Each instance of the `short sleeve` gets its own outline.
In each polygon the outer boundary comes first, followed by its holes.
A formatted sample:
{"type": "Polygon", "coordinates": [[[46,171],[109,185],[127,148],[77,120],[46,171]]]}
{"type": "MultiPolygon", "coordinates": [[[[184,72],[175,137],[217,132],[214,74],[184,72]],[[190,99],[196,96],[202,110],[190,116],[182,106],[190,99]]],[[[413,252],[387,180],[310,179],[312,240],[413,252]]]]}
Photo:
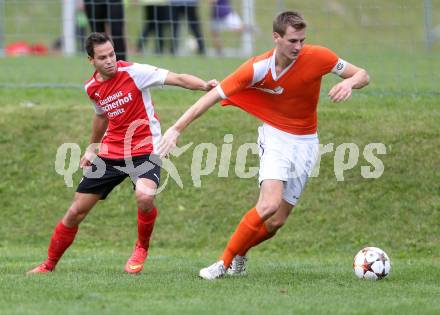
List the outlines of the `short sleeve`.
{"type": "Polygon", "coordinates": [[[331,50],[327,48],[319,46],[315,46],[315,55],[319,69],[323,75],[331,72],[333,69],[337,64],[339,59],[336,53],[335,53],[331,50]]]}
{"type": "Polygon", "coordinates": [[[130,73],[135,82],[137,87],[142,90],[143,89],[151,87],[159,86],[163,86],[169,71],[167,70],[146,64],[141,64],[135,63],[127,68],[126,71],[130,73]]]}
{"type": "MultiPolygon", "coordinates": [[[[96,114],[101,115],[105,114],[105,112],[96,102],[93,98],[92,95],[93,95],[91,91],[89,91],[90,86],[95,82],[94,79],[90,81],[84,86],[84,90],[87,96],[91,103],[96,114]]],[[[96,92],[95,94],[97,94],[96,92]]]]}
{"type": "Polygon", "coordinates": [[[224,99],[242,90],[251,86],[253,78],[253,59],[250,59],[241,65],[238,69],[228,76],[217,86],[217,90],[222,98],[224,99]]]}
{"type": "Polygon", "coordinates": [[[97,105],[95,101],[91,99],[90,100],[91,102],[93,107],[96,114],[101,115],[105,114],[105,113],[101,107],[97,105]]]}

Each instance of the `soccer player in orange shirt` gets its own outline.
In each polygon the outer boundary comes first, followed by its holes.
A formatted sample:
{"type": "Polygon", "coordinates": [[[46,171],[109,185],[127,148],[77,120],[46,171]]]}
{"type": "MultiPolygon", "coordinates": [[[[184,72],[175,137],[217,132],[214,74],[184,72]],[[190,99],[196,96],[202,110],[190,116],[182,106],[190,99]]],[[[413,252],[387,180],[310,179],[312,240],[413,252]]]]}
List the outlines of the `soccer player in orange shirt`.
{"type": "Polygon", "coordinates": [[[234,105],[253,115],[263,121],[263,125],[259,127],[260,165],[259,173],[260,193],[256,206],[245,214],[229,241],[220,259],[209,267],[200,270],[200,277],[210,280],[227,275],[241,275],[245,273],[246,263],[246,254],[249,249],[274,236],[277,231],[285,222],[303,191],[318,156],[317,111],[321,80],[324,75],[331,72],[344,79],[332,87],[328,94],[329,98],[334,102],[346,101],[352,94],[352,89],[359,89],[369,84],[369,77],[366,71],[340,58],[329,49],[314,45],[305,45],[306,31],[306,23],[300,13],[288,11],[280,14],[275,19],[273,25],[273,37],[275,48],[247,61],[225,79],[214,89],[203,96],[180,117],[175,124],[166,131],[159,144],[158,153],[163,156],[170,152],[175,146],[179,135],[190,123],[219,101],[224,105],[234,105]]]}

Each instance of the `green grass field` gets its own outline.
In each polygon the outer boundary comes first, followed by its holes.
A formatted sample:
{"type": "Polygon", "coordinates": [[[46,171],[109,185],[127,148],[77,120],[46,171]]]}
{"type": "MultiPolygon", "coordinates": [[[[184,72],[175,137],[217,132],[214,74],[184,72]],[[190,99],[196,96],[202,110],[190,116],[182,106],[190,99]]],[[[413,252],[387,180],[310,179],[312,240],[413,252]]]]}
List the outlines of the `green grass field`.
{"type": "MultiPolygon", "coordinates": [[[[275,238],[251,251],[248,275],[242,278],[226,278],[208,283],[197,278],[198,270],[210,264],[217,258],[243,214],[255,204],[258,194],[257,178],[241,179],[235,175],[235,157],[240,144],[256,142],[258,121],[237,109],[215,107],[187,129],[181,138],[180,146],[194,141],[193,147],[174,161],[182,179],[183,190],[172,179],[157,201],[159,212],[148,262],[141,276],[129,276],[122,271],[136,238],[136,207],[131,184],[127,181],[115,189],[107,200],[98,204],[82,224],[75,242],[52,274],[33,277],[25,276],[25,272],[45,259],[49,239],[55,225],[69,205],[81,175],[79,171],[74,174],[74,187],[66,187],[63,177],[55,172],[55,159],[58,148],[64,143],[77,143],[84,151],[90,134],[93,111],[80,85],[92,74],[85,57],[0,58],[0,166],[2,170],[0,185],[0,314],[392,314],[404,315],[440,314],[440,209],[439,132],[440,110],[438,42],[431,52],[423,47],[423,24],[420,1],[391,1],[347,2],[344,18],[338,15],[336,1],[284,1],[308,14],[311,42],[328,45],[346,59],[367,69],[372,79],[370,86],[355,93],[349,103],[332,104],[325,95],[337,79],[330,77],[324,79],[319,109],[319,136],[322,144],[354,143],[361,151],[356,167],[344,172],[344,181],[338,181],[335,175],[335,150],[322,156],[319,176],[311,179],[294,213],[275,238]],[[225,133],[234,135],[232,157],[227,178],[217,177],[219,157],[214,172],[201,178],[201,188],[195,187],[190,173],[194,147],[201,143],[213,143],[220,149],[225,133]],[[392,272],[386,280],[376,282],[359,281],[352,272],[353,256],[366,245],[382,247],[392,259],[392,272]],[[369,143],[384,143],[387,154],[377,156],[383,161],[384,173],[379,179],[363,179],[360,167],[370,165],[363,155],[363,149],[369,143]]],[[[205,78],[222,78],[241,63],[241,59],[157,56],[134,56],[133,60],[150,63],[179,72],[190,72],[205,78]]],[[[164,131],[202,94],[176,89],[154,89],[152,93],[164,131]]],[[[35,24],[34,32],[43,34],[34,40],[53,40],[58,28],[51,24],[35,24]]],[[[268,22],[258,0],[257,20],[264,28],[268,22]]],[[[27,10],[21,10],[18,20],[24,29],[29,28],[24,16],[27,10]]],[[[248,156],[248,167],[258,166],[258,156],[248,156]]],[[[45,10],[35,4],[35,21],[45,10]]],[[[260,47],[270,46],[270,40],[257,42],[260,47]]],[[[15,32],[10,24],[6,30],[9,35],[15,32]]],[[[130,37],[136,33],[135,26],[131,25],[130,37]]],[[[8,2],[7,12],[15,12],[8,2]]],[[[51,13],[60,9],[57,2],[51,13]]],[[[439,10],[432,17],[438,20],[439,10]]]]}
{"type": "Polygon", "coordinates": [[[23,269],[34,262],[34,257],[42,254],[34,248],[26,247],[26,251],[0,249],[2,267],[0,308],[3,314],[133,314],[139,313],[158,314],[329,314],[422,314],[439,314],[438,297],[439,293],[438,282],[440,272],[437,261],[430,259],[407,259],[395,260],[393,273],[390,278],[379,282],[359,281],[349,271],[351,257],[329,258],[314,256],[299,258],[291,253],[265,254],[261,253],[253,254],[248,276],[240,278],[230,278],[212,282],[202,281],[195,276],[200,266],[211,262],[205,255],[170,249],[155,249],[144,272],[139,276],[130,276],[121,272],[125,259],[124,254],[129,254],[128,248],[119,247],[91,249],[73,249],[67,256],[57,272],[49,275],[32,277],[23,276],[23,269]]]}
{"type": "MultiPolygon", "coordinates": [[[[349,103],[334,105],[323,96],[320,105],[320,139],[323,144],[353,142],[362,150],[367,143],[382,142],[387,146],[387,154],[380,156],[385,166],[384,174],[378,179],[362,179],[360,167],[368,164],[361,155],[358,166],[344,173],[345,181],[339,183],[334,176],[334,154],[323,155],[319,176],[311,180],[294,214],[276,238],[252,251],[248,276],[242,279],[223,279],[210,284],[196,278],[198,270],[216,259],[243,213],[254,204],[258,192],[255,178],[239,179],[235,175],[232,161],[228,178],[217,178],[218,167],[211,175],[202,177],[202,188],[194,188],[190,177],[191,149],[175,161],[183,180],[184,190],[172,182],[158,198],[159,215],[153,241],[150,260],[141,277],[130,277],[122,271],[135,237],[136,211],[131,185],[127,182],[116,189],[108,200],[98,205],[81,226],[76,242],[61,262],[56,273],[47,276],[27,277],[23,273],[44,259],[48,240],[55,224],[70,203],[74,190],[65,186],[63,178],[54,171],[55,151],[64,142],[76,142],[84,149],[90,130],[91,107],[80,89],[2,89],[0,148],[3,177],[0,183],[2,218],[0,229],[0,308],[4,314],[99,313],[110,314],[148,312],[154,314],[179,313],[230,313],[234,311],[245,314],[374,314],[378,309],[389,314],[436,314],[440,311],[438,282],[440,270],[438,229],[440,217],[437,125],[440,117],[436,95],[376,96],[373,89],[356,93],[349,103]],[[351,267],[353,255],[365,245],[379,246],[387,251],[394,264],[389,279],[373,283],[356,280],[351,267]]],[[[182,136],[181,144],[211,142],[220,146],[226,133],[234,134],[234,154],[241,143],[255,141],[257,121],[236,109],[216,107],[198,121],[182,136]]],[[[200,93],[165,89],[153,91],[158,113],[165,127],[170,125],[200,93]]],[[[253,155],[248,166],[257,166],[257,159],[253,155]]],[[[74,184],[81,176],[77,171],[74,184]]],[[[326,81],[323,90],[329,89],[326,81]]]]}

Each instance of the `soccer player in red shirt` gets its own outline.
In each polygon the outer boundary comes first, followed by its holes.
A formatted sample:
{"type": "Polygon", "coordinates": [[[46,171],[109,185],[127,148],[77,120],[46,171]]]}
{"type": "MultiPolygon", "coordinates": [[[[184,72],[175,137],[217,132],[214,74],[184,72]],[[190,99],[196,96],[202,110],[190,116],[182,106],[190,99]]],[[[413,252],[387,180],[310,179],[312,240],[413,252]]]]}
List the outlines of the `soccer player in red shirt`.
{"type": "Polygon", "coordinates": [[[48,249],[47,260],[27,273],[44,273],[53,271],[60,258],[73,241],[80,223],[99,200],[105,199],[112,189],[129,176],[134,185],[138,211],[138,237],[132,255],[126,263],[125,271],[129,273],[140,273],[148,254],[149,244],[157,212],[154,202],[156,189],[159,185],[160,171],[160,160],[156,154],[157,145],[161,135],[160,123],[155,112],[149,89],[155,86],[172,85],[194,90],[209,91],[217,84],[215,80],[206,82],[192,75],[175,73],[149,65],[117,61],[112,41],[106,34],[93,33],[86,39],[86,48],[89,60],[96,70],[93,75],[85,84],[85,90],[91,101],[96,112],[93,119],[92,134],[90,138],[90,145],[80,161],[80,167],[88,169],[78,186],[73,202],[53,232],[48,249]],[[99,151],[96,157],[95,151],[99,146],[99,151]]]}
{"type": "Polygon", "coordinates": [[[225,79],[214,89],[202,97],[179,118],[175,124],[166,131],[159,145],[158,153],[162,156],[168,153],[176,144],[178,136],[189,124],[220,100],[222,105],[234,105],[262,120],[263,124],[259,129],[260,164],[259,173],[260,193],[256,206],[246,213],[231,237],[219,261],[208,267],[200,270],[199,276],[209,280],[219,278],[226,274],[235,275],[244,275],[246,264],[246,254],[249,249],[274,236],[276,232],[285,222],[300,197],[318,156],[317,111],[321,80],[324,75],[331,72],[344,79],[332,87],[328,94],[329,98],[335,102],[345,101],[350,97],[353,89],[359,89],[369,84],[369,77],[366,71],[340,58],[332,51],[326,48],[314,45],[305,45],[306,31],[306,22],[298,12],[287,11],[280,14],[275,18],[273,25],[273,37],[275,48],[247,61],[225,79]]]}

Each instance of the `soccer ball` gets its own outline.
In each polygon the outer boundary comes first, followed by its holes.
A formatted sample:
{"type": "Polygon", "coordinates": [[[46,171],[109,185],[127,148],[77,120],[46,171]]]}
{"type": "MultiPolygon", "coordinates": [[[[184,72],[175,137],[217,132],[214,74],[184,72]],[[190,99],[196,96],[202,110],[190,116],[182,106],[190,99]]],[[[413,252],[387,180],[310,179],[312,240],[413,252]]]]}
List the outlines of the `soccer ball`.
{"type": "Polygon", "coordinates": [[[360,279],[377,280],[383,279],[389,275],[391,267],[391,262],[388,256],[382,249],[375,247],[366,247],[359,251],[354,258],[353,266],[355,275],[360,279]]]}

